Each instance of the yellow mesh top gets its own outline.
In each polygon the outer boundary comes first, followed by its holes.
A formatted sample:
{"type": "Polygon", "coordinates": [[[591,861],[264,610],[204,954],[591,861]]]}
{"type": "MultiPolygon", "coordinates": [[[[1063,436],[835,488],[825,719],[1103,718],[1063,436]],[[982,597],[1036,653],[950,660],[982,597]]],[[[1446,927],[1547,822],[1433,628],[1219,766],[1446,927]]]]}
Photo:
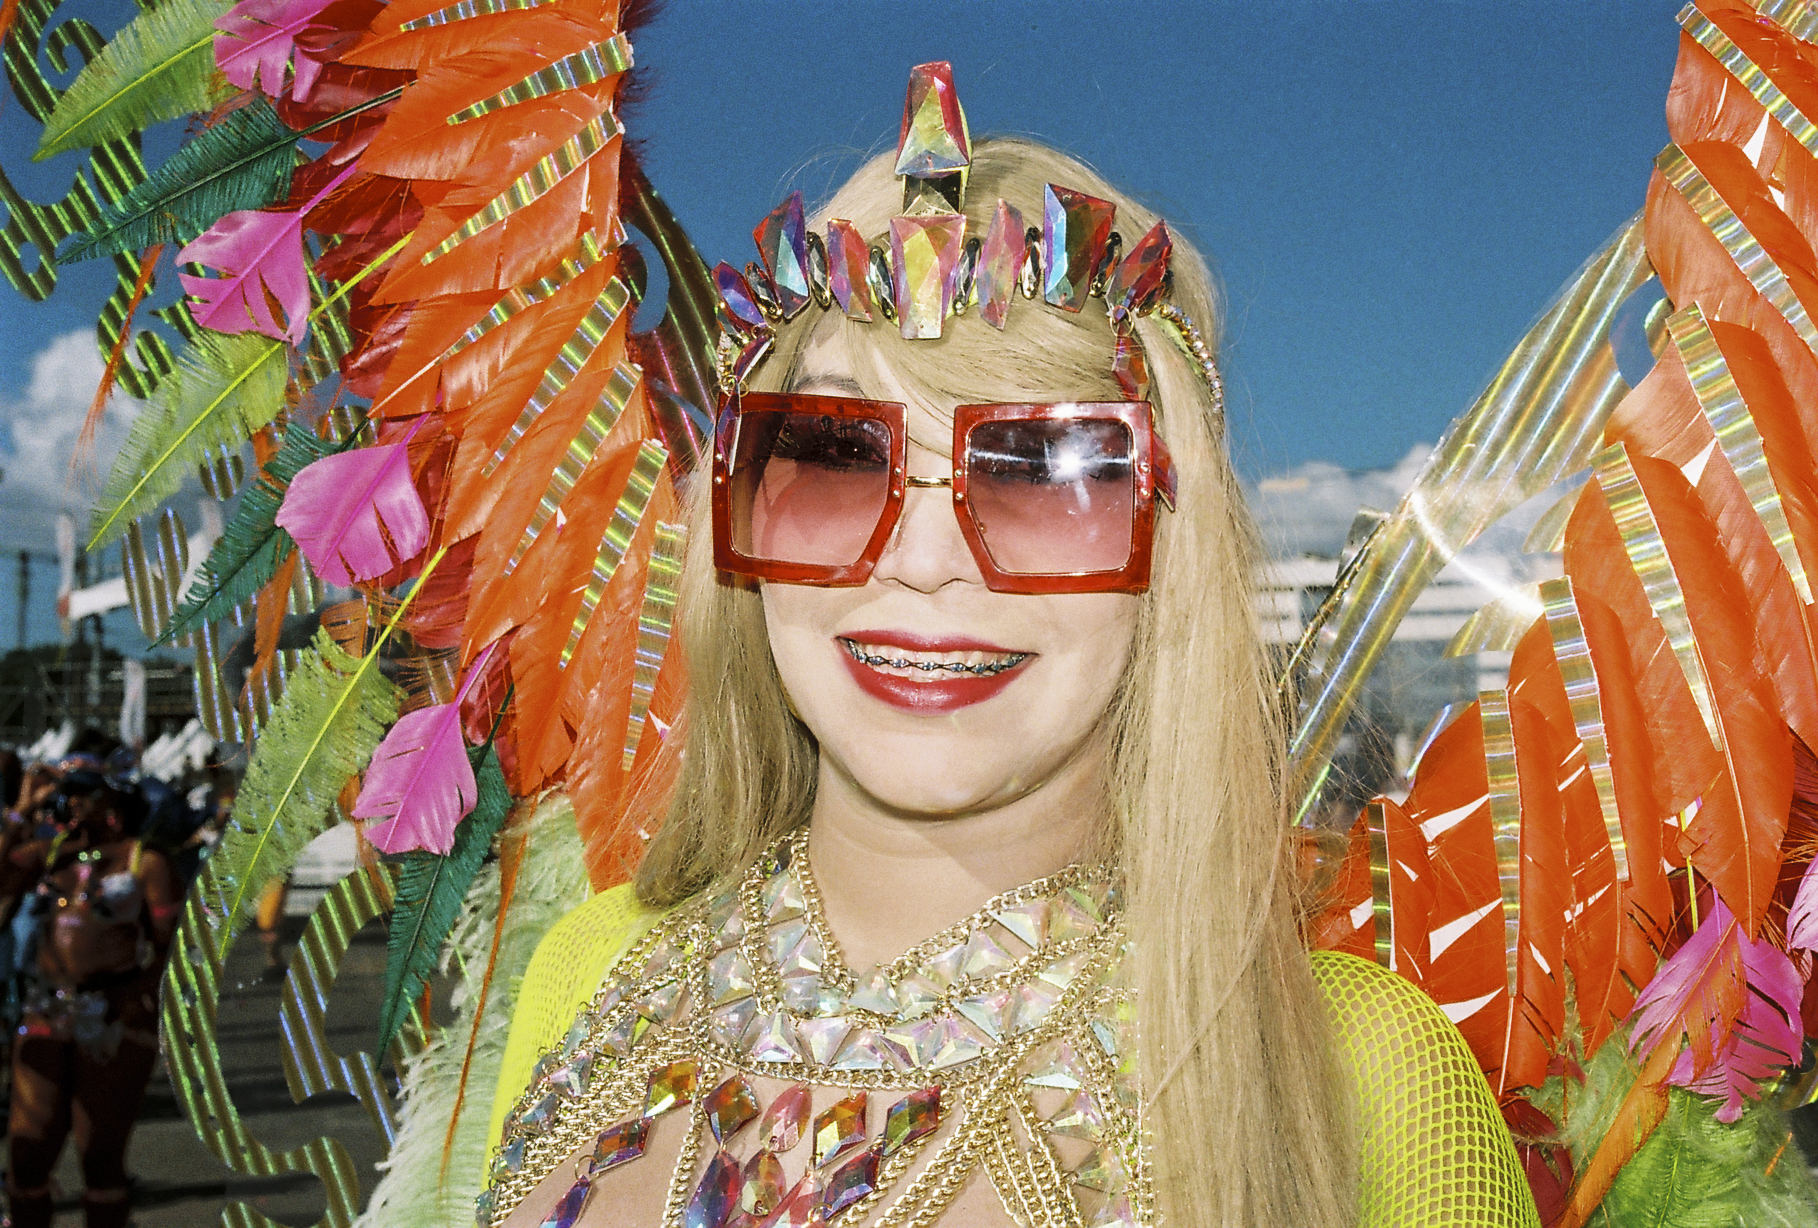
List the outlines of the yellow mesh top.
{"type": "MultiPolygon", "coordinates": [[[[1355,1075],[1362,1122],[1359,1225],[1366,1228],[1539,1228],[1539,1220],[1511,1141],[1486,1081],[1462,1036],[1433,1001],[1400,976],[1353,955],[1317,951],[1310,959],[1332,1012],[1343,1053],[1355,1075]]],[[[558,1044],[618,956],[662,915],[643,908],[629,885],[599,893],[564,917],[540,942],[519,989],[492,1113],[491,1139],[499,1139],[505,1114],[527,1086],[538,1054],[558,1044]]]]}

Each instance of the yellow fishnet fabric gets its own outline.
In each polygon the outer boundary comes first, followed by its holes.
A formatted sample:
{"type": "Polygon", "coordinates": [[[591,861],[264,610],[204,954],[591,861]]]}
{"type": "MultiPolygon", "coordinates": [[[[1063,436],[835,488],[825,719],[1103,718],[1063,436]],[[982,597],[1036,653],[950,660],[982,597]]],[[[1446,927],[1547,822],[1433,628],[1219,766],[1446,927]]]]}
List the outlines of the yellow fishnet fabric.
{"type": "MultiPolygon", "coordinates": [[[[1539,1220],[1511,1141],[1483,1076],[1462,1036],[1433,1002],[1406,980],[1372,963],[1337,952],[1313,953],[1313,969],[1334,1016],[1342,1051],[1355,1075],[1362,1123],[1360,1228],[1539,1228],[1539,1220]]],[[[537,1055],[558,1043],[619,954],[662,916],[641,906],[629,885],[598,894],[563,918],[540,943],[521,982],[492,1112],[491,1139],[499,1138],[504,1117],[528,1083],[537,1055]]]]}
{"type": "Polygon", "coordinates": [[[1342,1050],[1355,1074],[1362,1129],[1360,1153],[1360,1226],[1390,1228],[1539,1228],[1539,1218],[1508,1132],[1485,1079],[1462,1035],[1432,1000],[1405,979],[1373,963],[1348,954],[1318,951],[1310,958],[1333,1015],[1342,1050]]]}

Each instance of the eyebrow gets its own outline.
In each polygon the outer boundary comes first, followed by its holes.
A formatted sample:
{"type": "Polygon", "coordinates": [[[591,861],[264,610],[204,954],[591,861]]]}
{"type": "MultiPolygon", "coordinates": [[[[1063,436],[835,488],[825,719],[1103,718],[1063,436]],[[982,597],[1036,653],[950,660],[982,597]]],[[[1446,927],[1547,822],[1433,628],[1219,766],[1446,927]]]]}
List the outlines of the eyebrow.
{"type": "Polygon", "coordinates": [[[855,379],[847,376],[816,373],[810,373],[802,376],[793,382],[793,392],[812,387],[831,389],[846,395],[861,398],[865,396],[864,390],[855,379]]]}

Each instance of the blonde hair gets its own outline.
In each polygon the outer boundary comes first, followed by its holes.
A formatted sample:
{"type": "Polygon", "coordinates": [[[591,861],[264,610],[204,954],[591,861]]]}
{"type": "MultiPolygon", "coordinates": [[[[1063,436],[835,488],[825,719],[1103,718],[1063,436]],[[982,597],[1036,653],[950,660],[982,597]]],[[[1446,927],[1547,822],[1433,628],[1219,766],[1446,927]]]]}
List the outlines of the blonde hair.
{"type": "MultiPolygon", "coordinates": [[[[1080,856],[1112,860],[1124,882],[1151,1143],[1161,1207],[1171,1225],[1348,1225],[1356,1222],[1355,1115],[1337,1072],[1327,1016],[1299,937],[1296,880],[1281,789],[1284,732],[1251,594],[1259,550],[1203,379],[1152,317],[1137,324],[1153,382],[1150,397],[1179,470],[1178,511],[1158,515],[1153,586],[1143,602],[1131,658],[1109,713],[1111,823],[1080,856]]],[[[714,571],[705,499],[696,499],[678,619],[692,685],[683,722],[684,762],[669,814],[637,872],[640,897],[665,906],[736,877],[773,839],[809,818],[818,754],[809,732],[791,715],[769,651],[758,592],[714,571]]],[[[1065,388],[1077,399],[1120,399],[1110,368],[1112,332],[1097,304],[1076,315],[1019,300],[1003,333],[972,315],[949,320],[942,339],[904,344],[890,322],[867,324],[811,309],[784,333],[753,384],[786,387],[811,336],[842,348],[861,389],[880,396],[885,368],[938,404],[1027,399],[1030,389],[1065,388]]],[[[967,232],[983,234],[999,196],[1038,218],[1044,183],[1056,182],[1114,201],[1126,245],[1140,237],[1156,219],[1075,160],[1025,140],[975,142],[967,232]]],[[[902,198],[888,155],[864,165],[817,216],[848,218],[866,236],[883,235],[902,198]]],[[[1199,256],[1176,235],[1171,299],[1211,337],[1216,316],[1211,280],[1199,256]]]]}

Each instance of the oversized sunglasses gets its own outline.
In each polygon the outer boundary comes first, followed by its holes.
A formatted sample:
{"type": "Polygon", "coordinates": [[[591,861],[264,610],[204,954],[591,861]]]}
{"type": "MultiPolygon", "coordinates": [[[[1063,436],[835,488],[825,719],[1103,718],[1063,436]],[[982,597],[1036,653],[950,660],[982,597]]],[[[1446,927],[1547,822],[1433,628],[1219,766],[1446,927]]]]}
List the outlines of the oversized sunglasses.
{"type": "Polygon", "coordinates": [[[907,487],[950,487],[956,518],[987,585],[992,591],[1021,593],[1142,592],[1149,583],[1156,497],[1172,510],[1176,483],[1172,459],[1154,428],[1150,404],[1139,401],[960,405],[954,409],[952,476],[936,478],[907,475],[907,408],[900,403],[808,394],[744,393],[728,397],[717,425],[713,461],[714,561],[723,572],[824,587],[865,584],[900,520],[907,487]]]}

